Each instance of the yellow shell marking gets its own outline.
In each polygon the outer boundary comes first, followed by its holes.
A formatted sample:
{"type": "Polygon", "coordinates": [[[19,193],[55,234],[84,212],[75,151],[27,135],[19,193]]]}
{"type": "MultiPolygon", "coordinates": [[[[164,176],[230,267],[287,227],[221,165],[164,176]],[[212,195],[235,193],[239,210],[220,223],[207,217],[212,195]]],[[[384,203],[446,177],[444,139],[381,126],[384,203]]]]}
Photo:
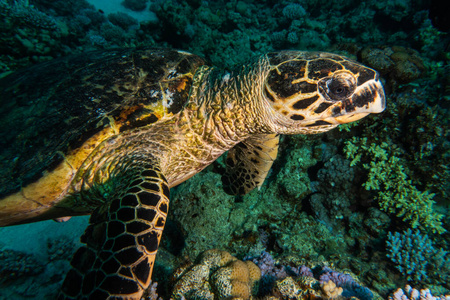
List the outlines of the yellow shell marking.
{"type": "Polygon", "coordinates": [[[17,223],[21,221],[39,216],[39,219],[47,219],[50,217],[44,213],[49,213],[51,218],[63,215],[71,214],[71,211],[65,211],[59,208],[53,208],[54,204],[62,199],[69,193],[72,180],[83,163],[100,143],[116,134],[114,129],[108,126],[103,130],[99,132],[86,141],[81,147],[71,151],[65,156],[63,161],[52,171],[45,174],[38,180],[24,187],[19,191],[0,200],[0,226],[17,223]]]}

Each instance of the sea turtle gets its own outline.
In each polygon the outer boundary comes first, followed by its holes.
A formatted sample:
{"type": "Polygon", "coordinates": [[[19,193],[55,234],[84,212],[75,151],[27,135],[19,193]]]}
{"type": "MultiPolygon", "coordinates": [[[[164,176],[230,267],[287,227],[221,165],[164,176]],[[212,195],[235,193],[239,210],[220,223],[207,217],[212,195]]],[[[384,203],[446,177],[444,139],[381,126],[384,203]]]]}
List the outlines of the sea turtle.
{"type": "Polygon", "coordinates": [[[224,187],[228,193],[242,194],[261,186],[277,154],[279,134],[313,134],[327,131],[341,124],[357,120],[369,114],[382,112],[386,103],[378,72],[339,55],[317,52],[285,51],[265,54],[231,73],[208,65],[204,59],[183,51],[160,49],[113,49],[56,59],[4,77],[0,81],[0,115],[2,127],[0,134],[0,226],[10,225],[77,215],[92,214],[89,225],[82,238],[84,245],[74,255],[60,294],[59,299],[138,299],[149,285],[153,266],[169,207],[169,190],[202,170],[228,150],[227,170],[223,176],[224,187]]]}

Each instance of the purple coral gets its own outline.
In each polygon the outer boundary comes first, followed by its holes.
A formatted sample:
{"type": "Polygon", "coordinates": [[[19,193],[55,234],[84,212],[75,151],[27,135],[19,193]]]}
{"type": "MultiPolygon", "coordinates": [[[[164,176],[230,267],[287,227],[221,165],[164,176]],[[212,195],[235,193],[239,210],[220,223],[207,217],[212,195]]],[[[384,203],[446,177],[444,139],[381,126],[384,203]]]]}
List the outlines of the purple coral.
{"type": "Polygon", "coordinates": [[[320,273],[319,280],[321,284],[325,284],[330,280],[336,284],[336,286],[344,288],[342,295],[346,297],[356,297],[362,300],[369,300],[373,298],[373,293],[369,289],[358,284],[349,274],[345,274],[337,272],[332,270],[327,267],[323,267],[320,273]]]}
{"type": "Polygon", "coordinates": [[[314,277],[313,273],[312,273],[311,269],[303,265],[298,268],[298,276],[313,277],[314,277]]]}
{"type": "Polygon", "coordinates": [[[263,251],[259,257],[253,258],[248,257],[244,259],[251,259],[261,270],[262,275],[259,294],[263,296],[265,292],[268,292],[276,279],[282,279],[290,275],[299,276],[311,277],[319,280],[321,284],[325,284],[330,280],[335,283],[337,287],[342,287],[343,291],[342,295],[346,297],[356,297],[362,300],[369,300],[373,299],[373,294],[369,289],[358,284],[349,274],[345,274],[335,271],[334,271],[327,267],[316,267],[312,270],[308,267],[303,265],[298,267],[293,267],[281,265],[276,265],[275,260],[270,253],[263,251]],[[264,291],[260,288],[263,287],[268,291],[264,291]]]}
{"type": "Polygon", "coordinates": [[[278,279],[282,279],[288,276],[284,266],[276,266],[275,261],[272,255],[266,251],[262,251],[259,257],[254,258],[248,257],[244,258],[244,260],[251,260],[260,268],[261,272],[261,277],[259,287],[258,295],[260,296],[267,295],[270,291],[274,283],[278,279]]]}
{"type": "Polygon", "coordinates": [[[263,251],[260,255],[259,257],[252,259],[252,260],[261,270],[261,276],[263,276],[267,275],[272,276],[278,279],[280,279],[284,278],[288,276],[284,267],[285,266],[277,266],[275,265],[275,261],[273,257],[269,252],[263,251]]]}
{"type": "Polygon", "coordinates": [[[356,283],[353,279],[349,274],[345,274],[334,271],[327,267],[322,267],[322,272],[319,278],[320,283],[323,284],[327,283],[329,280],[333,281],[336,285],[342,287],[343,285],[347,285],[351,284],[356,283]]]}

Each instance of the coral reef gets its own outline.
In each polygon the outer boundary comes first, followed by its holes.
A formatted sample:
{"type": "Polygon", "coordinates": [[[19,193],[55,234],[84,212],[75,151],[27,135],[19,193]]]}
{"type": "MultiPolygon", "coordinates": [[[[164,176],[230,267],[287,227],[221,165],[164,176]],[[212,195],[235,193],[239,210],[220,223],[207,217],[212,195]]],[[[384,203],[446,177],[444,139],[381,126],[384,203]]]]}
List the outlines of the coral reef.
{"type": "Polygon", "coordinates": [[[371,46],[364,48],[361,52],[361,61],[379,71],[382,75],[399,83],[403,84],[411,82],[419,78],[425,70],[425,66],[417,51],[408,48],[397,46],[387,47],[389,46],[381,47],[376,47],[371,46]]]}
{"type": "Polygon", "coordinates": [[[254,263],[249,260],[240,261],[227,252],[213,249],[206,251],[199,256],[196,264],[190,264],[177,270],[175,274],[175,282],[172,293],[174,299],[229,299],[236,298],[249,299],[252,295],[256,295],[262,299],[273,299],[273,297],[284,299],[320,299],[324,297],[332,299],[349,299],[353,297],[363,300],[369,300],[375,298],[370,290],[360,285],[348,274],[339,273],[323,266],[317,266],[312,270],[306,266],[292,267],[288,265],[275,265],[273,257],[269,253],[265,252],[258,257],[253,259],[254,263]]]}
{"type": "Polygon", "coordinates": [[[206,251],[199,256],[197,264],[185,267],[178,271],[175,276],[175,282],[172,294],[173,299],[180,299],[184,298],[189,299],[197,298],[204,299],[229,299],[234,298],[249,299],[261,275],[259,268],[252,261],[241,261],[232,256],[227,252],[214,249],[206,251]]]}
{"type": "Polygon", "coordinates": [[[314,266],[312,269],[304,265],[296,266],[292,266],[292,263],[286,264],[280,262],[276,262],[272,255],[267,252],[263,252],[260,256],[252,259],[261,270],[261,280],[258,295],[266,297],[271,296],[283,295],[283,298],[308,299],[313,299],[325,296],[331,298],[340,296],[344,299],[355,297],[362,300],[369,300],[374,298],[374,294],[367,288],[362,286],[354,280],[351,275],[331,270],[330,268],[321,264],[314,266]]]}
{"type": "Polygon", "coordinates": [[[212,172],[197,174],[194,178],[174,189],[172,195],[172,204],[169,217],[176,219],[181,232],[185,233],[182,253],[193,259],[201,252],[213,247],[224,248],[231,243],[235,243],[239,253],[245,256],[250,249],[255,247],[254,243],[243,245],[249,233],[257,233],[259,228],[270,226],[270,234],[278,236],[278,247],[313,257],[317,257],[322,250],[339,245],[338,248],[343,249],[342,240],[331,234],[325,224],[318,224],[304,213],[300,213],[301,204],[298,200],[311,193],[307,171],[312,166],[318,161],[314,157],[313,150],[310,145],[304,145],[289,152],[286,156],[286,162],[280,163],[279,172],[273,173],[274,179],[268,178],[267,183],[263,185],[260,192],[256,190],[243,197],[241,202],[223,191],[220,179],[220,175],[212,172]],[[281,230],[281,223],[291,223],[291,230],[281,230]],[[213,220],[209,217],[214,214],[213,220]],[[290,216],[296,214],[295,218],[290,216]],[[281,168],[282,163],[286,164],[281,168]]]}
{"type": "Polygon", "coordinates": [[[0,1],[0,15],[6,18],[3,21],[12,27],[23,26],[33,27],[50,30],[54,30],[58,28],[57,24],[55,19],[33,7],[27,0],[19,0],[17,1],[13,1],[10,3],[6,1],[0,1]]]}
{"type": "Polygon", "coordinates": [[[30,56],[40,56],[43,58],[37,61],[47,60],[56,53],[62,51],[61,39],[68,35],[63,23],[58,21],[53,17],[39,10],[24,0],[16,1],[8,1],[2,0],[0,3],[0,16],[1,40],[0,47],[1,57],[4,57],[8,66],[6,70],[10,69],[9,65],[21,64],[6,58],[9,57],[16,57],[20,58],[30,56]]]}
{"type": "Polygon", "coordinates": [[[343,290],[343,288],[341,287],[337,287],[335,283],[333,281],[329,280],[328,282],[321,284],[321,288],[326,297],[331,298],[331,299],[336,298],[342,294],[343,290]]]}
{"type": "Polygon", "coordinates": [[[0,282],[10,281],[20,277],[35,275],[41,273],[44,267],[34,256],[27,254],[11,250],[4,250],[0,252],[0,282]]]}
{"type": "MultiPolygon", "coordinates": [[[[262,299],[315,299],[319,298],[320,300],[321,292],[318,284],[313,280],[314,283],[305,290],[302,285],[295,280],[291,277],[286,277],[278,280],[273,283],[273,287],[271,293],[274,296],[267,295],[262,299]],[[313,288],[315,285],[316,289],[313,288]]],[[[328,287],[326,287],[326,292],[322,293],[326,295],[328,291],[328,287]]],[[[298,280],[302,283],[303,278],[298,280]]]]}
{"type": "Polygon", "coordinates": [[[410,229],[405,230],[401,235],[398,231],[393,234],[389,231],[387,242],[388,257],[395,263],[398,270],[408,281],[423,282],[448,282],[450,279],[450,258],[447,251],[441,248],[438,249],[434,247],[432,242],[426,234],[422,235],[418,230],[414,232],[410,229]]]}
{"type": "Polygon", "coordinates": [[[49,261],[64,260],[70,260],[75,251],[76,247],[74,242],[64,237],[58,237],[60,238],[52,239],[48,239],[47,242],[47,252],[49,261]]]}
{"type": "Polygon", "coordinates": [[[49,238],[43,242],[44,248],[40,250],[43,252],[35,254],[8,249],[6,244],[4,249],[0,248],[0,299],[24,299],[55,299],[62,281],[70,266],[69,260],[75,251],[76,247],[73,241],[65,237],[58,237],[54,238],[49,238]]]}
{"type": "Polygon", "coordinates": [[[419,290],[415,289],[408,285],[403,289],[399,288],[388,297],[388,300],[443,300],[450,300],[450,295],[440,296],[441,297],[436,297],[432,295],[429,289],[423,289],[419,290]]]}
{"type": "MultiPolygon", "coordinates": [[[[184,237],[184,245],[183,254],[188,256],[193,260],[202,252],[213,247],[222,248],[231,241],[232,236],[229,233],[234,231],[234,225],[229,221],[232,207],[233,207],[233,197],[226,194],[221,187],[220,175],[216,174],[200,173],[185,184],[173,190],[171,202],[171,209],[168,217],[176,219],[181,231],[187,233],[184,237]],[[212,214],[215,218],[211,218],[212,214]]],[[[236,211],[234,218],[245,218],[236,211]]]]}
{"type": "Polygon", "coordinates": [[[328,224],[332,224],[344,219],[348,219],[352,213],[351,204],[355,205],[357,194],[353,184],[355,175],[354,169],[350,167],[350,161],[346,160],[341,155],[337,154],[330,158],[325,162],[324,167],[319,170],[317,176],[317,181],[311,183],[312,188],[315,193],[311,197],[309,201],[318,218],[328,224]]]}
{"type": "Polygon", "coordinates": [[[299,4],[289,4],[283,8],[282,13],[285,18],[293,20],[295,19],[299,19],[303,17],[305,17],[306,13],[305,9],[299,4]]]}
{"type": "Polygon", "coordinates": [[[397,152],[388,144],[384,142],[379,145],[375,143],[369,144],[367,138],[352,137],[352,140],[346,142],[345,151],[348,158],[352,159],[351,165],[354,165],[360,161],[363,155],[370,158],[370,164],[363,164],[364,168],[369,171],[367,182],[362,185],[367,189],[378,191],[378,200],[382,210],[392,213],[406,221],[410,222],[412,228],[427,228],[433,232],[442,233],[446,230],[442,226],[442,221],[443,215],[436,213],[433,209],[433,200],[434,194],[427,191],[419,191],[408,178],[397,152]]]}
{"type": "Polygon", "coordinates": [[[374,297],[372,292],[367,288],[362,286],[354,280],[350,274],[345,274],[334,271],[327,267],[323,267],[320,273],[319,282],[323,285],[327,284],[331,281],[338,287],[342,288],[341,294],[346,297],[356,297],[361,300],[369,300],[374,297]]]}

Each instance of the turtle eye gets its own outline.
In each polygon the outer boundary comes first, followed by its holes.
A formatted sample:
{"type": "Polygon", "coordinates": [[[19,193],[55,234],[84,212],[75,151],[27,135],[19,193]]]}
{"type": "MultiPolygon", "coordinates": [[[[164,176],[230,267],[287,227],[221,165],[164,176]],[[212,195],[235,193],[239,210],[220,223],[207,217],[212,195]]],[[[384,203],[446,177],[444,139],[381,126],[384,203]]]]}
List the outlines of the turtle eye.
{"type": "Polygon", "coordinates": [[[342,85],[335,80],[328,85],[329,92],[330,91],[332,94],[342,96],[348,92],[348,88],[346,86],[342,85]]]}
{"type": "Polygon", "coordinates": [[[334,101],[338,101],[346,98],[353,94],[355,90],[356,86],[356,79],[351,75],[347,73],[340,72],[330,77],[323,78],[319,85],[321,92],[325,95],[328,100],[334,101]]]}
{"type": "Polygon", "coordinates": [[[332,78],[327,81],[327,93],[331,98],[336,99],[334,98],[340,99],[348,97],[354,90],[354,86],[352,89],[352,83],[347,80],[343,78],[335,77],[337,78],[332,78]]]}

